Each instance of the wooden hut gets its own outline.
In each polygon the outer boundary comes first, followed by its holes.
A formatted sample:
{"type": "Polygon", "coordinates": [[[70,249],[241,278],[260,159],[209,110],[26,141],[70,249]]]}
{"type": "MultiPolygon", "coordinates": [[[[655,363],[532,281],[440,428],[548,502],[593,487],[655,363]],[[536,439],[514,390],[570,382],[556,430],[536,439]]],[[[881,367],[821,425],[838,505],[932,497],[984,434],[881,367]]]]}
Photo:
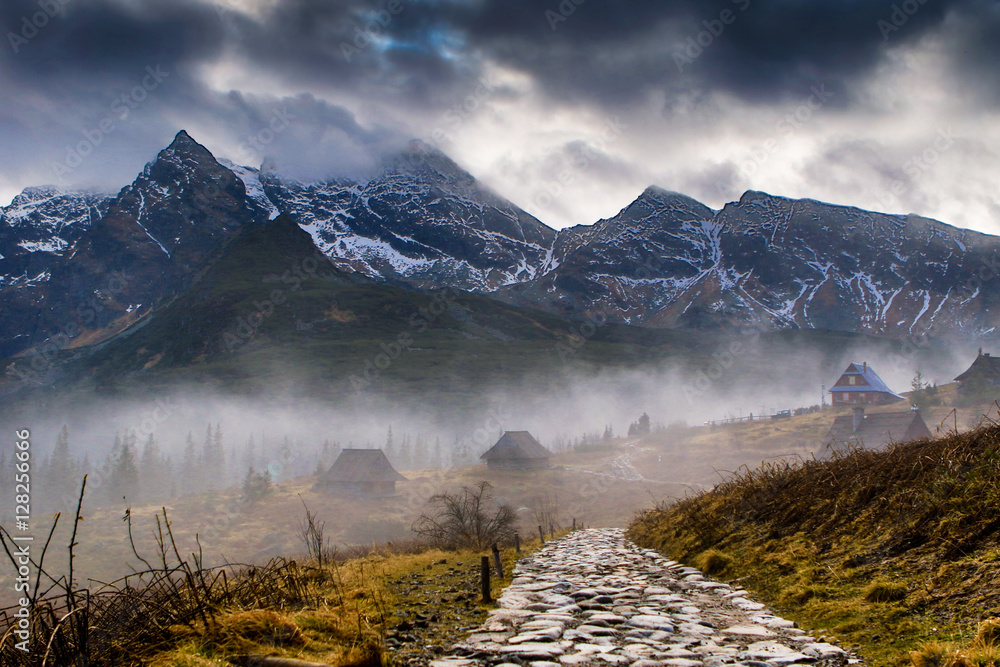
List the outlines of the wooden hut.
{"type": "Polygon", "coordinates": [[[830,447],[837,448],[847,444],[852,444],[868,449],[879,449],[893,442],[900,443],[932,436],[919,410],[912,410],[866,414],[864,407],[855,407],[850,415],[837,416],[826,436],[825,441],[830,447]]]}
{"type": "Polygon", "coordinates": [[[831,389],[832,400],[833,406],[856,405],[883,405],[905,400],[890,389],[867,363],[851,363],[831,389]]]}
{"type": "Polygon", "coordinates": [[[480,458],[486,460],[488,469],[524,470],[539,469],[550,467],[551,452],[543,446],[527,431],[507,431],[501,437],[489,450],[482,454],[480,458]]]}
{"type": "Polygon", "coordinates": [[[344,449],[328,471],[321,475],[313,489],[369,497],[381,497],[395,495],[395,482],[407,480],[394,469],[381,449],[344,449]]]}
{"type": "Polygon", "coordinates": [[[954,379],[958,384],[958,395],[964,397],[990,398],[1000,392],[1000,358],[994,357],[989,353],[984,353],[980,347],[977,358],[967,370],[954,379]]]}

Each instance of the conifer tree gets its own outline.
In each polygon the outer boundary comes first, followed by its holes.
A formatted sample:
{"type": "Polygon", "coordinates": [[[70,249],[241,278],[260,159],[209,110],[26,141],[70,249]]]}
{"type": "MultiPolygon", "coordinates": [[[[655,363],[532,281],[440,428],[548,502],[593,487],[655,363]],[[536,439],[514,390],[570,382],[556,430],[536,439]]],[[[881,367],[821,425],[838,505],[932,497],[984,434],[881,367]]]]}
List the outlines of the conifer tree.
{"type": "Polygon", "coordinates": [[[430,469],[438,469],[442,467],[442,454],[440,442],[440,438],[436,436],[434,445],[430,456],[429,465],[430,469]]]}
{"type": "Polygon", "coordinates": [[[395,449],[392,429],[390,424],[387,431],[386,440],[384,448],[384,453],[391,463],[395,463],[398,462],[395,449]]]}
{"type": "Polygon", "coordinates": [[[139,473],[133,448],[131,444],[131,438],[126,438],[122,443],[116,455],[111,459],[111,467],[107,485],[107,492],[108,500],[113,503],[119,502],[124,498],[130,502],[135,498],[139,484],[139,473]]]}
{"type": "Polygon", "coordinates": [[[68,429],[64,424],[59,434],[46,471],[46,481],[53,496],[60,494],[66,489],[73,486],[76,469],[70,451],[68,429]]]}
{"type": "Polygon", "coordinates": [[[162,453],[152,433],[147,439],[142,452],[139,465],[139,477],[141,481],[141,496],[143,500],[159,500],[166,496],[168,481],[164,475],[162,453]]]}
{"type": "Polygon", "coordinates": [[[224,475],[225,455],[222,446],[222,438],[221,425],[217,424],[214,433],[210,422],[206,429],[205,439],[203,445],[203,462],[205,473],[201,481],[206,488],[210,490],[218,489],[224,486],[225,474],[224,475]]]}
{"type": "Polygon", "coordinates": [[[181,466],[181,493],[185,495],[193,494],[201,489],[200,480],[200,466],[192,434],[189,430],[186,441],[181,466]]]}
{"type": "Polygon", "coordinates": [[[412,457],[411,448],[409,442],[409,435],[404,433],[397,457],[398,461],[398,468],[401,470],[409,470],[412,466],[412,457]]]}

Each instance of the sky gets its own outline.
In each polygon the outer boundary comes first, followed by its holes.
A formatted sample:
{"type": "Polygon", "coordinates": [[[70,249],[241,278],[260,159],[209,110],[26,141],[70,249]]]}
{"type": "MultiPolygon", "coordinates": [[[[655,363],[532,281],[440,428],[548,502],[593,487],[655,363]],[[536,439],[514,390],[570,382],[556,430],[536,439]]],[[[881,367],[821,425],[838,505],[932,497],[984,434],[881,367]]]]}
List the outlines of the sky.
{"type": "Polygon", "coordinates": [[[716,209],[751,189],[893,213],[916,213],[983,232],[1000,233],[1000,191],[997,187],[1000,146],[1000,2],[981,0],[826,1],[792,0],[190,0],[4,0],[0,5],[0,206],[28,185],[53,184],[118,191],[183,128],[215,154],[252,167],[266,161],[293,178],[363,177],[415,137],[439,148],[483,182],[553,227],[588,224],[613,215],[651,185],[685,193],[716,209]]]}

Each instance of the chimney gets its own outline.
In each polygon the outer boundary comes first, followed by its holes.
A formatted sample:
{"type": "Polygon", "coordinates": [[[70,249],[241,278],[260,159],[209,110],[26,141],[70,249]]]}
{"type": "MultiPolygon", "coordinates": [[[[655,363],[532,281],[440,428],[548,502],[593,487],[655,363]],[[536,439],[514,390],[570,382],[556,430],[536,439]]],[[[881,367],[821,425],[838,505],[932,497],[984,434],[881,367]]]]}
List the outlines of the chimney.
{"type": "Polygon", "coordinates": [[[853,407],[853,421],[852,428],[853,432],[857,433],[863,423],[864,419],[864,407],[853,407]]]}
{"type": "Polygon", "coordinates": [[[863,362],[863,373],[866,373],[867,371],[867,361],[863,362]]]}

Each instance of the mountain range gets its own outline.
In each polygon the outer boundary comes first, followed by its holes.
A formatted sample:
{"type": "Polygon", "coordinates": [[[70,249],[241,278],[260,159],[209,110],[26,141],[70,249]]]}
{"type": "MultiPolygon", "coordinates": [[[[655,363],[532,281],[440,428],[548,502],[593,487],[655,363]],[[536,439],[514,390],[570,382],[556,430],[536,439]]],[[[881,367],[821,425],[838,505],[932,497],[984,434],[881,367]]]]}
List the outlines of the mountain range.
{"type": "Polygon", "coordinates": [[[614,217],[557,231],[490,190],[441,152],[417,142],[386,162],[374,178],[302,182],[216,158],[183,130],[131,183],[115,195],[38,187],[25,189],[0,215],[0,356],[11,357],[48,345],[60,350],[95,344],[144,325],[147,316],[192,290],[233,240],[281,219],[295,222],[342,280],[419,292],[447,289],[479,294],[515,307],[542,311],[570,322],[587,321],[686,331],[818,329],[899,338],[927,333],[980,338],[995,332],[1000,321],[997,257],[1000,239],[913,215],[890,215],[807,200],[794,200],[751,191],[717,211],[683,195],[651,186],[614,217]]]}

